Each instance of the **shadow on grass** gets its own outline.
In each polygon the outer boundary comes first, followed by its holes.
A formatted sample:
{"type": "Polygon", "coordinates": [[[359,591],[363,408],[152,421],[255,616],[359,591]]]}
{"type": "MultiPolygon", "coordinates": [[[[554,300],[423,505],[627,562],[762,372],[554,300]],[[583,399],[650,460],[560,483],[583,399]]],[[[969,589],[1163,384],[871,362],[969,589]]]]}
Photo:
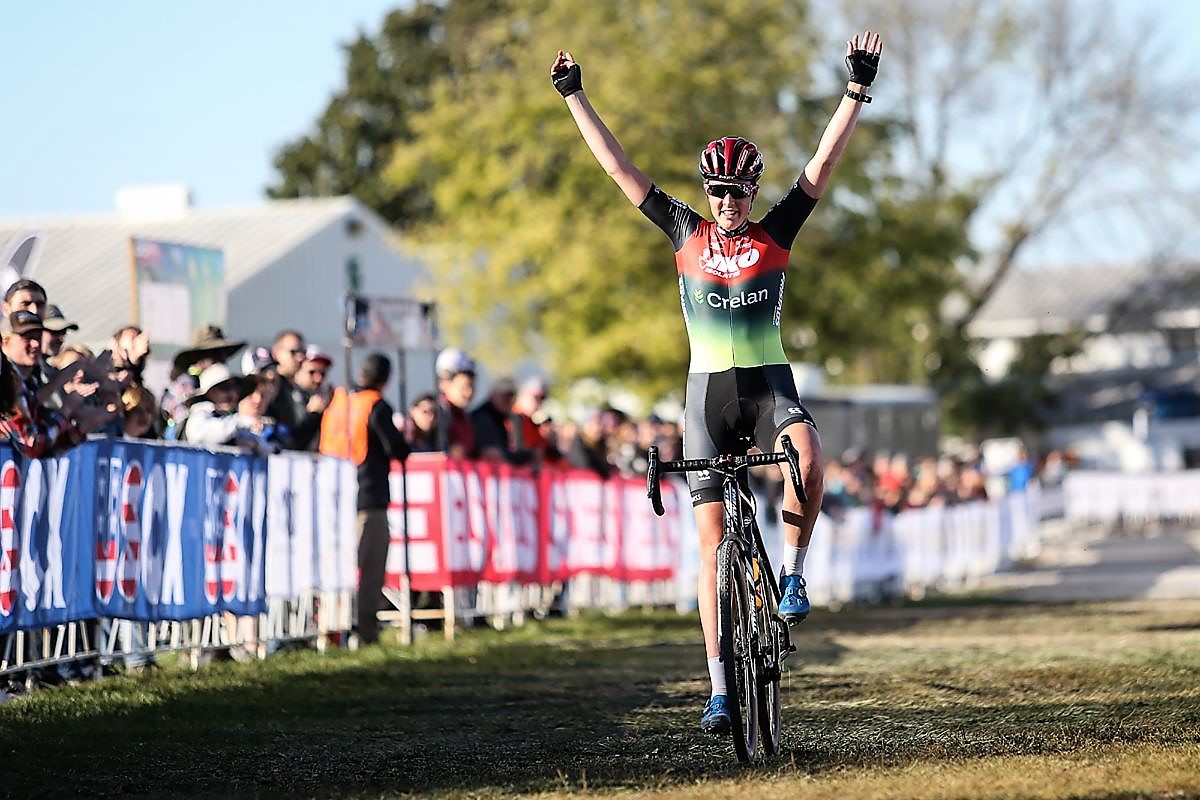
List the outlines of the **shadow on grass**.
{"type": "MultiPolygon", "coordinates": [[[[547,625],[550,633],[472,634],[462,644],[420,655],[393,646],[327,656],[296,652],[254,665],[219,664],[198,675],[167,674],[48,693],[45,701],[0,711],[0,763],[5,764],[2,795],[56,798],[64,793],[103,797],[187,795],[249,797],[469,794],[473,796],[562,789],[650,789],[752,774],[814,774],[844,766],[905,764],[918,759],[1042,753],[1125,741],[1194,742],[1200,726],[1199,701],[1170,682],[1148,686],[1142,696],[1089,701],[1016,695],[1010,690],[960,692],[955,675],[924,684],[951,698],[935,704],[863,675],[814,679],[798,667],[785,695],[785,756],[751,768],[736,764],[729,740],[703,737],[695,727],[707,691],[702,650],[692,620],[639,622],[637,635],[629,635],[629,619],[591,621],[584,634],[547,625]]],[[[811,625],[800,639],[802,662],[837,666],[846,650],[820,627],[811,625]]],[[[865,612],[863,619],[841,619],[854,632],[875,624],[865,612]]],[[[896,676],[914,687],[922,675],[896,676]]]]}

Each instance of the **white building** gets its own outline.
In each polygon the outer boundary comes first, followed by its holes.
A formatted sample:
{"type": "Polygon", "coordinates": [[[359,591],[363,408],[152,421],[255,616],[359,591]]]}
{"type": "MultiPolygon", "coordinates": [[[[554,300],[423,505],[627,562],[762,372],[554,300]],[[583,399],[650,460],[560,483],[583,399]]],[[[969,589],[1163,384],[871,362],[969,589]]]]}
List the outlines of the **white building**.
{"type": "MultiPolygon", "coordinates": [[[[225,320],[199,320],[194,323],[220,322],[228,337],[268,346],[279,330],[293,327],[336,358],[334,374],[343,383],[343,298],[348,289],[349,264],[356,261],[361,293],[384,297],[413,297],[425,267],[402,251],[397,236],[380,217],[351,197],[265,201],[249,208],[193,209],[184,187],[154,187],[119,192],[115,213],[52,218],[0,220],[0,245],[24,230],[37,232],[43,241],[39,258],[28,275],[46,287],[50,302],[60,306],[67,317],[81,326],[76,338],[94,348],[101,348],[115,330],[138,321],[133,318],[131,237],[217,249],[224,253],[227,312],[225,320]]],[[[415,353],[409,357],[410,392],[430,388],[432,367],[429,353],[415,353]]],[[[174,352],[155,351],[158,378],[174,352]]]]}
{"type": "Polygon", "coordinates": [[[1039,381],[1053,392],[1058,404],[1045,412],[1047,445],[1072,447],[1092,464],[1138,470],[1200,465],[1200,263],[1163,262],[1127,267],[1015,270],[1006,277],[968,329],[980,346],[979,361],[989,379],[1006,378],[1022,341],[1034,335],[1080,331],[1088,334],[1078,356],[1057,359],[1048,375],[1019,377],[1039,381]]]}
{"type": "Polygon", "coordinates": [[[1159,369],[1197,361],[1200,324],[1200,263],[1164,263],[1124,267],[1018,270],[1009,273],[968,328],[971,337],[983,343],[979,362],[989,377],[1005,377],[1020,341],[1037,334],[1056,334],[1078,329],[1089,334],[1081,355],[1054,365],[1053,372],[1082,374],[1121,370],[1159,369]]]}

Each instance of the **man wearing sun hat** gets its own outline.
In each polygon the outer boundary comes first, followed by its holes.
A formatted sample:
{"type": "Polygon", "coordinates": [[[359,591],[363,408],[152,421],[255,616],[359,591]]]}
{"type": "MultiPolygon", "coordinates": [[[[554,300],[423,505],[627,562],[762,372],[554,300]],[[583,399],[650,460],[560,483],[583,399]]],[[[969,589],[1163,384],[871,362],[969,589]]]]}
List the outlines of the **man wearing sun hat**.
{"type": "Polygon", "coordinates": [[[238,443],[239,437],[245,433],[261,434],[261,424],[258,430],[254,430],[253,421],[242,418],[238,413],[238,403],[247,384],[243,377],[233,373],[223,362],[209,365],[200,375],[198,389],[183,402],[189,410],[186,422],[181,425],[182,440],[205,448],[238,443]]]}
{"type": "Polygon", "coordinates": [[[162,412],[167,416],[168,426],[166,438],[176,438],[173,428],[189,415],[185,401],[196,392],[200,384],[199,378],[205,369],[215,364],[222,364],[245,346],[246,342],[227,339],[219,326],[210,324],[199,326],[194,333],[191,347],[179,352],[172,362],[171,383],[164,392],[160,405],[162,412]]]}

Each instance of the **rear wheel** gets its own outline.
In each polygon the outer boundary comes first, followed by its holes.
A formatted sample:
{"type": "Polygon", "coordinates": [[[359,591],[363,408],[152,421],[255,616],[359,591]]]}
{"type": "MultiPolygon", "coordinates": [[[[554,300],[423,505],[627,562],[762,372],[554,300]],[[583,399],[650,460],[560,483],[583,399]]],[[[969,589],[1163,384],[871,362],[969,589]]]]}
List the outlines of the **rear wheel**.
{"type": "Polygon", "coordinates": [[[739,760],[746,762],[754,760],[758,751],[758,711],[755,644],[751,627],[752,601],[750,596],[745,567],[736,541],[726,538],[719,546],[717,554],[717,581],[720,654],[726,682],[734,745],[739,760]]]}

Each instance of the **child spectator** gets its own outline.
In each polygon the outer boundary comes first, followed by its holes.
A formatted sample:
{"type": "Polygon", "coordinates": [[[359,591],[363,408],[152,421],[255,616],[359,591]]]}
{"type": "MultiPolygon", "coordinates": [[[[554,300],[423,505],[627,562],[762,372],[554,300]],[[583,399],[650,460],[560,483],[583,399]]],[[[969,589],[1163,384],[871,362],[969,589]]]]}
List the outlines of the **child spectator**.
{"type": "Polygon", "coordinates": [[[151,440],[160,438],[155,426],[158,420],[158,413],[156,404],[152,395],[148,390],[140,386],[129,386],[122,395],[122,404],[124,411],[124,436],[131,439],[146,439],[151,440]]]}

